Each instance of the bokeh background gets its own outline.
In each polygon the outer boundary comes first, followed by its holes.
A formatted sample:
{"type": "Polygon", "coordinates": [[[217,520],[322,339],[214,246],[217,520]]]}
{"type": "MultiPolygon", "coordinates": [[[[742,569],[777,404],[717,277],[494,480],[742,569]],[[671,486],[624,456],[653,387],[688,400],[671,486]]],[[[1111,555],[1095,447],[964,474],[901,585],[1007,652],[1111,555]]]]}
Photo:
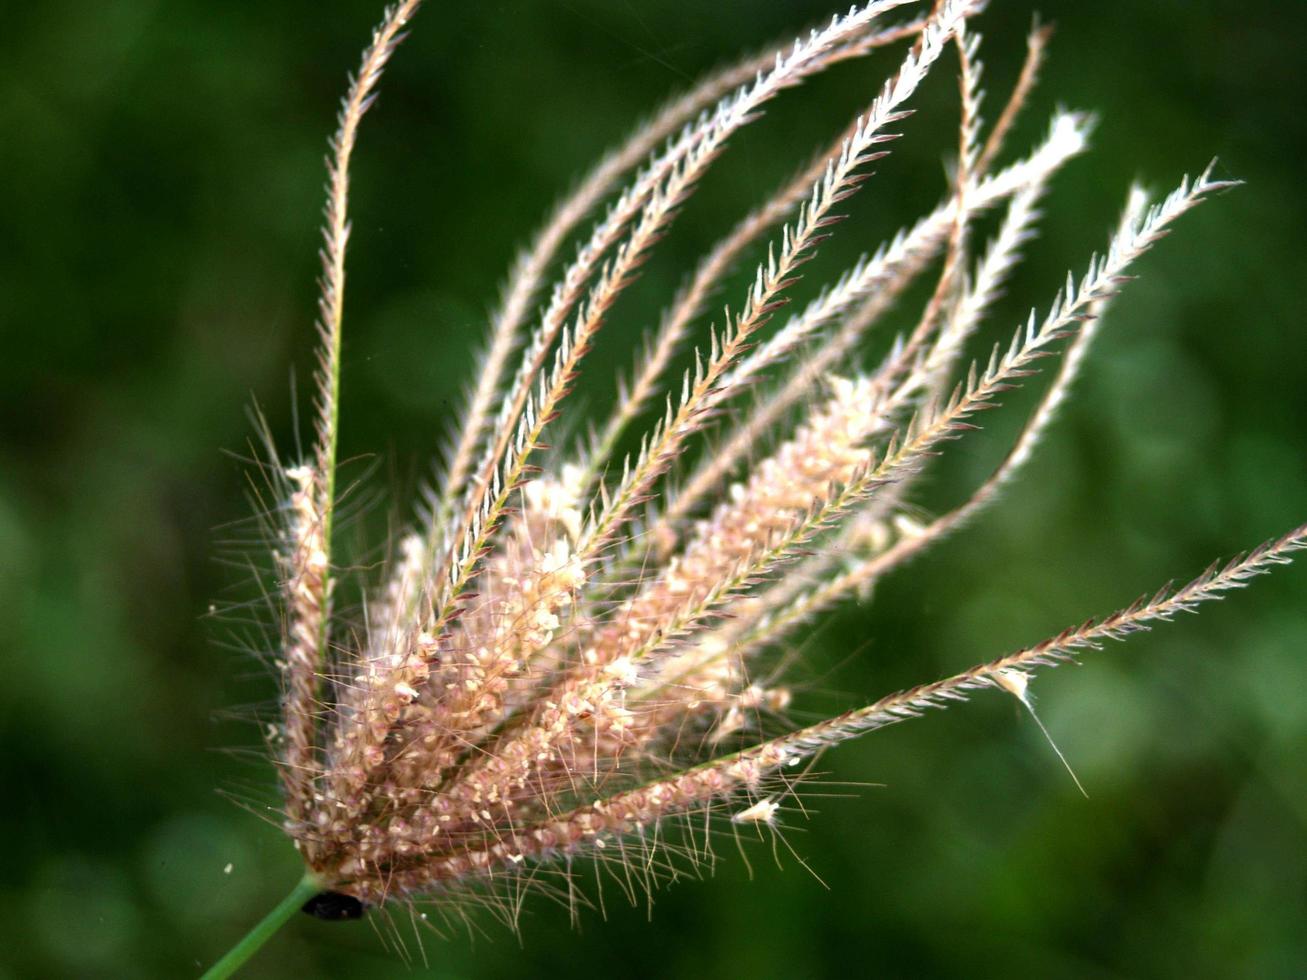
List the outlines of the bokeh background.
{"type": "MultiPolygon", "coordinates": [[[[242,574],[216,561],[222,542],[243,536],[250,403],[263,405],[282,447],[294,446],[291,382],[309,371],[322,153],[343,82],[379,10],[372,0],[217,4],[193,0],[54,1],[8,6],[0,39],[0,696],[1,977],[195,976],[296,880],[296,857],[277,831],[214,792],[220,788],[272,799],[271,770],[231,749],[258,748],[258,733],[228,712],[273,696],[267,671],[227,643],[240,624],[206,618],[209,606],[245,598],[242,574]]],[[[249,977],[804,976],[1289,977],[1307,973],[1307,570],[1297,567],[1193,618],[1038,679],[1041,714],[1090,792],[1082,799],[1029,719],[996,694],[835,751],[811,821],[788,820],[787,838],[821,880],[765,844],[751,849],[752,876],[729,845],[709,880],[683,881],[633,909],[610,886],[605,916],[529,902],[520,940],[487,919],[482,934],[426,943],[431,966],[405,965],[368,926],[295,921],[251,965],[249,977]]],[[[1008,156],[1031,144],[1057,102],[1100,112],[1096,149],[1057,180],[1042,233],[994,319],[1005,332],[1105,239],[1132,177],[1162,191],[1213,157],[1248,185],[1205,206],[1151,256],[1113,313],[1072,405],[1018,485],[977,523],[805,638],[797,674],[807,711],[841,708],[1019,646],[1307,520],[1302,282],[1307,274],[1302,47],[1307,11],[1282,1],[1042,0],[1038,10],[1058,27],[1051,64],[1008,156]]],[[[383,493],[356,527],[374,529],[403,514],[449,424],[503,270],[555,195],[660,99],[716,64],[830,14],[825,2],[548,2],[431,4],[393,66],[358,157],[344,381],[344,451],[383,493]]],[[[871,96],[892,55],[845,67],[784,99],[732,145],[607,331],[582,398],[602,409],[613,374],[696,255],[871,96]]],[[[917,101],[918,113],[798,292],[802,295],[939,198],[955,123],[953,68],[946,64],[917,101]]],[[[990,469],[1020,422],[1029,391],[956,448],[920,489],[923,508],[944,507],[990,469]]],[[[1033,6],[1006,1],[982,18],[991,118],[1015,75],[1033,6]]]]}

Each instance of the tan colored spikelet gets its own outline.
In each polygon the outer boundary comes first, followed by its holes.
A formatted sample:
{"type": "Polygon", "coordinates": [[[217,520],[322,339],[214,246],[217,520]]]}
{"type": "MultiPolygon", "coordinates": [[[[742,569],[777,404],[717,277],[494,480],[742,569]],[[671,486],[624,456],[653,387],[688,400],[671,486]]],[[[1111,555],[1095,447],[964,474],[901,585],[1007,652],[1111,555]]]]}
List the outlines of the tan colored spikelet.
{"type": "Polygon", "coordinates": [[[1033,672],[1170,619],[1245,583],[1307,545],[1302,527],[1196,579],[1007,655],[800,728],[786,718],[796,694],[782,675],[796,628],[839,601],[865,594],[884,576],[976,517],[1020,474],[1068,394],[1102,316],[1140,258],[1190,209],[1229,185],[1206,170],[1151,207],[1134,191],[1105,250],[989,353],[968,364],[976,336],[1031,237],[1056,172],[1087,147],[1090,118],[1058,110],[1041,143],[1017,163],[997,164],[1045,57],[1049,32],[1035,29],[1017,85],[986,132],[980,88],[979,0],[872,0],[713,76],[670,103],[578,183],[516,262],[494,315],[482,366],[427,507],[390,546],[378,581],[361,581],[362,612],[338,611],[332,601],[345,564],[332,556],[350,162],[360,122],[419,0],[389,7],[350,84],[329,155],[315,439],[304,460],[284,471],[284,521],[276,555],[282,583],[282,721],[270,738],[281,778],[284,826],[320,888],[371,905],[425,897],[441,903],[534,885],[549,861],[639,859],[638,879],[652,886],[669,833],[692,820],[779,834],[808,760],[826,747],[996,688],[1026,699],[1033,672]],[[829,66],[887,48],[908,41],[858,117],[807,165],[744,218],[699,263],[669,305],[611,414],[574,453],[550,443],[579,422],[569,398],[614,307],[729,141],[770,103],[829,66]],[[864,186],[928,73],[956,59],[960,84],[958,157],[938,207],[847,270],[796,313],[780,316],[800,274],[864,186]],[[964,501],[933,519],[912,509],[915,480],[934,458],[1060,353],[1062,361],[1004,460],[964,501]],[[868,333],[935,263],[941,266],[923,309],[872,361],[857,356],[868,333]],[[701,320],[733,267],[770,236],[753,278],[713,324],[701,320]],[[656,402],[665,403],[629,457],[616,452],[656,402]],[[665,380],[681,344],[693,348],[693,365],[675,383],[665,380]],[[580,238],[552,288],[541,289],[565,243],[580,238]],[[993,240],[976,242],[975,222],[995,211],[993,240]]]}
{"type": "Polygon", "coordinates": [[[285,573],[286,633],[284,659],[283,737],[284,747],[280,755],[282,780],[288,803],[288,816],[293,820],[305,820],[313,783],[322,773],[315,749],[318,714],[316,710],[328,600],[328,557],[320,492],[315,471],[306,465],[289,469],[285,475],[291,486],[289,527],[280,563],[285,573]]]}

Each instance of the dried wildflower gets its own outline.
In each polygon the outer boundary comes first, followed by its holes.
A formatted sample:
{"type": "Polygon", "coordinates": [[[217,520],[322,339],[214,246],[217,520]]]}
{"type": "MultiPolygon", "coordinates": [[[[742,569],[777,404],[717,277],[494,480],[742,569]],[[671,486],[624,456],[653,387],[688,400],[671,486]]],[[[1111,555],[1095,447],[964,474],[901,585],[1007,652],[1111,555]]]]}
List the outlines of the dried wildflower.
{"type": "MultiPolygon", "coordinates": [[[[1018,84],[987,135],[980,117],[978,38],[967,26],[980,0],[940,0],[919,20],[889,24],[887,16],[912,0],[871,0],[796,41],[722,71],[660,111],[562,201],[513,271],[441,483],[357,617],[332,608],[339,567],[332,557],[349,165],[359,123],[418,0],[389,9],[349,88],[332,145],[324,243],[315,447],[276,481],[286,503],[278,559],[283,594],[282,719],[271,740],[284,791],[284,825],[308,868],[304,884],[269,919],[273,927],[296,907],[323,918],[354,918],[384,903],[423,897],[458,915],[458,900],[539,882],[581,854],[639,863],[644,882],[655,876],[670,832],[686,818],[773,827],[807,760],[825,747],[996,687],[1029,704],[1030,675],[1219,597],[1307,544],[1306,526],[1192,580],[1018,651],[803,728],[784,723],[791,691],[761,677],[760,666],[817,612],[859,593],[988,505],[1029,457],[1073,382],[1106,305],[1129,278],[1130,266],[1186,212],[1226,185],[1206,170],[1154,205],[1133,190],[1107,248],[988,357],[967,366],[964,353],[1032,233],[1049,180],[1087,144],[1088,118],[1059,111],[1039,146],[1018,162],[994,169],[1012,123],[1038,73],[1048,33],[1035,30],[1018,84]],[[815,73],[903,38],[912,40],[896,71],[833,145],[720,241],[673,300],[609,418],[575,454],[545,445],[610,309],[726,143],[772,99],[815,73]],[[962,121],[957,162],[945,202],[845,273],[803,309],[775,322],[801,267],[812,258],[891,141],[919,84],[951,49],[960,65],[962,121]],[[912,516],[906,502],[914,478],[943,446],[976,428],[975,417],[1059,352],[1061,365],[1007,457],[963,505],[928,522],[912,516]],[[846,373],[851,351],[937,258],[942,270],[920,318],[871,371],[846,373]],[[691,371],[669,386],[664,375],[727,270],[767,234],[772,241],[747,293],[701,336],[691,371]],[[605,199],[610,201],[535,315],[532,306],[563,244],[605,199]],[[612,455],[650,400],[666,388],[666,408],[629,459],[612,455]],[[1003,207],[996,235],[972,257],[971,229],[976,217],[1003,207]],[[712,453],[687,453],[714,424],[712,453]],[[768,396],[745,405],[740,396],[761,386],[768,396]]],[[[258,942],[241,946],[214,971],[225,976],[258,942]]]]}

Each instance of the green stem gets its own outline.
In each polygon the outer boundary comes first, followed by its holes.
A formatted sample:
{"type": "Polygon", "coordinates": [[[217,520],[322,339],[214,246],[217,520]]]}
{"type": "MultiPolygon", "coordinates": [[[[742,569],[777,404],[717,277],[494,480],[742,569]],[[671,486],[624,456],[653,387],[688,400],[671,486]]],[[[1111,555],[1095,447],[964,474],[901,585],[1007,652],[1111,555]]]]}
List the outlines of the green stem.
{"type": "Polygon", "coordinates": [[[222,980],[232,975],[315,894],[322,890],[322,885],[310,875],[306,874],[289,894],[216,963],[204,974],[201,980],[222,980]]]}

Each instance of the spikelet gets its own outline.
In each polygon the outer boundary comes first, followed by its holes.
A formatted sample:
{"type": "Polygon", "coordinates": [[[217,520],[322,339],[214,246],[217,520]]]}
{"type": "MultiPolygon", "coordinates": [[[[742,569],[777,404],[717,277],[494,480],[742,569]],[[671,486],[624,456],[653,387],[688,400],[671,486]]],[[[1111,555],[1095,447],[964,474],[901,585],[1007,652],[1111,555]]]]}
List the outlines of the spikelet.
{"type": "Polygon", "coordinates": [[[773,829],[806,761],[823,748],[994,688],[1024,694],[1032,673],[1157,624],[1240,586],[1307,545],[1305,526],[1192,581],[945,679],[896,693],[839,716],[798,728],[785,720],[793,695],[777,676],[793,629],[837,602],[866,592],[883,576],[976,516],[1020,473],[1066,397],[1106,308],[1140,258],[1189,210],[1229,184],[1204,171],[1153,206],[1134,191],[1105,250],[987,356],[967,366],[967,350],[1037,226],[1040,204],[1060,167],[1087,148],[1091,120],[1059,110],[1040,144],[1015,164],[995,166],[1043,61],[1049,32],[1033,30],[1021,78],[987,133],[982,116],[980,38],[968,27],[979,0],[940,0],[905,24],[886,19],[913,0],[871,0],[794,41],[737,63],[667,105],[576,186],[516,263],[494,315],[481,373],[447,452],[444,480],[398,543],[357,618],[332,607],[341,566],[332,549],[350,158],[361,118],[419,0],[404,0],[388,10],[349,87],[331,149],[324,243],[316,436],[311,452],[285,472],[285,523],[277,554],[283,581],[283,720],[272,741],[284,793],[284,826],[327,899],[308,911],[432,897],[439,907],[536,882],[550,862],[639,851],[642,880],[651,883],[668,832],[691,817],[773,829]],[[670,304],[608,418],[570,455],[547,445],[608,314],[727,143],[772,101],[814,74],[904,39],[911,45],[842,134],[708,252],[670,304]],[[798,312],[779,318],[792,286],[889,147],[919,85],[956,50],[962,120],[957,163],[940,206],[855,264],[798,312]],[[971,435],[979,416],[1059,353],[1064,359],[1004,461],[966,500],[936,519],[919,520],[907,507],[914,479],[949,442],[971,435]],[[942,267],[922,314],[871,370],[857,371],[853,354],[873,327],[938,258],[942,267]],[[770,235],[763,262],[714,327],[698,326],[706,305],[738,260],[770,235]],[[562,247],[608,201],[549,291],[541,288],[562,247]],[[658,398],[667,405],[628,458],[613,454],[658,398]],[[693,367],[669,386],[665,376],[680,346],[695,343],[693,367]],[[994,239],[972,250],[975,220],[1000,209],[994,239]]]}

